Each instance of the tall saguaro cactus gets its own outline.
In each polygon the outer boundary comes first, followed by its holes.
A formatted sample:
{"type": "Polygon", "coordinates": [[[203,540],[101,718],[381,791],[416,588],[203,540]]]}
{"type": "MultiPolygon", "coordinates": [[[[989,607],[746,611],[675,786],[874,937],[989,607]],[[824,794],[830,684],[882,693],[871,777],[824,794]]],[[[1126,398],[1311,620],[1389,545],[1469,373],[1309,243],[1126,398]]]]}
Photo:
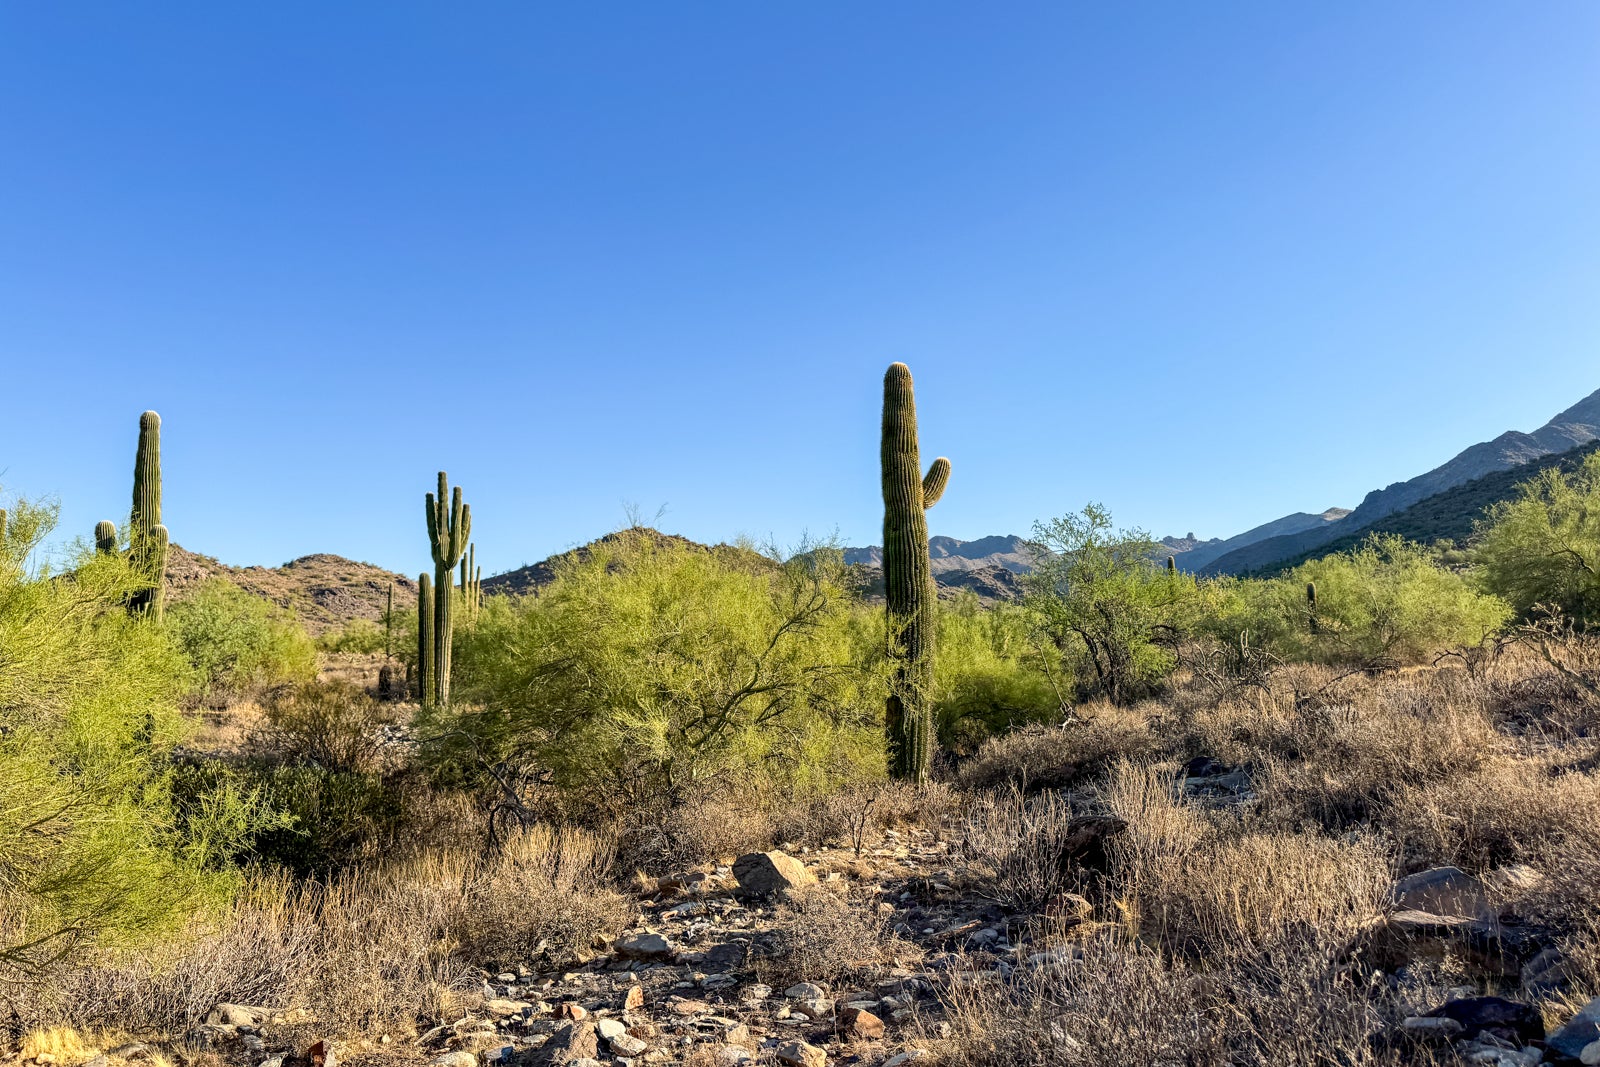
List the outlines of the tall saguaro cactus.
{"type": "Polygon", "coordinates": [[[1306,591],[1309,621],[1309,632],[1314,636],[1320,634],[1320,625],[1318,617],[1316,587],[1314,582],[1307,582],[1306,591]]]}
{"type": "Polygon", "coordinates": [[[460,560],[469,541],[471,522],[470,507],[464,504],[461,487],[455,487],[447,505],[448,477],[442,470],[438,475],[438,494],[428,493],[426,499],[426,513],[431,552],[435,567],[433,638],[434,644],[434,672],[431,702],[425,694],[424,703],[449,704],[451,658],[453,579],[452,571],[460,560]]]}
{"type": "Polygon", "coordinates": [[[921,469],[912,378],[908,366],[898,362],[891,365],[884,378],[881,455],[884,514],[884,554],[889,650],[894,669],[886,710],[890,768],[895,777],[924,783],[930,772],[935,745],[932,705],[932,684],[937,625],[937,601],[931,570],[926,511],[941,499],[951,471],[949,459],[938,457],[924,475],[921,469]]]}
{"type": "Polygon", "coordinates": [[[424,706],[432,706],[433,700],[435,671],[434,610],[431,577],[424,571],[418,578],[418,657],[419,699],[424,706]]]}
{"type": "MultiPolygon", "coordinates": [[[[130,559],[137,573],[148,582],[148,586],[134,594],[129,601],[129,613],[160,619],[164,611],[166,566],[169,541],[167,530],[161,523],[162,495],[160,456],[160,416],[153,410],[141,414],[135,465],[130,530],[130,559]]],[[[97,526],[97,545],[100,530],[97,526]]]]}

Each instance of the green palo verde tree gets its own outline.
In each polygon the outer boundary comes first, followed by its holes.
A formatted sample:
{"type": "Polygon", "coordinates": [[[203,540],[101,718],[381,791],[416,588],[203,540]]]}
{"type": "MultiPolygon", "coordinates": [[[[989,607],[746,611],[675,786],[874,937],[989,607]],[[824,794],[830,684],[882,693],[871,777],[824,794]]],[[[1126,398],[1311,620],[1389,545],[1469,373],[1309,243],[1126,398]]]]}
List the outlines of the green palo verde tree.
{"type": "MultiPolygon", "coordinates": [[[[426,495],[426,518],[431,552],[435,568],[432,593],[432,623],[419,623],[419,664],[421,668],[421,699],[424,706],[447,705],[450,699],[451,655],[453,628],[452,608],[455,595],[453,572],[469,542],[471,523],[470,506],[464,504],[460,486],[450,491],[446,471],[438,473],[438,491],[426,495]],[[430,635],[431,639],[431,657],[423,646],[430,635]]],[[[419,617],[426,613],[426,596],[419,596],[419,617]]]]}
{"type": "Polygon", "coordinates": [[[888,651],[893,667],[885,720],[891,773],[897,778],[923,783],[929,778],[936,740],[933,706],[933,673],[939,609],[931,571],[926,511],[941,499],[952,469],[947,458],[937,458],[924,476],[921,469],[912,376],[906,364],[893,363],[885,374],[882,419],[881,463],[884,506],[884,571],[886,588],[888,651]]]}

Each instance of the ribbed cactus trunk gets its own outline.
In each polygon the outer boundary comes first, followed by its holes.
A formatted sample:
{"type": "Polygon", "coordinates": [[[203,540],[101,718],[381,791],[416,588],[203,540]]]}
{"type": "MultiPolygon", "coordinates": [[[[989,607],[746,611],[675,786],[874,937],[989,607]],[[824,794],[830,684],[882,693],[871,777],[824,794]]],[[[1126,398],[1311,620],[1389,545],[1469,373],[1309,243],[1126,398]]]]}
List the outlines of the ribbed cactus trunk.
{"type": "Polygon", "coordinates": [[[166,528],[162,524],[162,491],[160,457],[160,439],[161,419],[155,411],[146,411],[141,416],[135,465],[130,530],[130,560],[135,570],[148,584],[129,599],[129,613],[160,619],[164,610],[166,565],[169,540],[166,528]]]}
{"type": "Polygon", "coordinates": [[[96,549],[98,553],[106,555],[114,554],[117,549],[117,530],[115,524],[107,520],[103,520],[97,523],[95,530],[96,549]]]}
{"type": "Polygon", "coordinates": [[[1314,636],[1320,634],[1320,627],[1318,617],[1316,588],[1314,582],[1308,582],[1306,588],[1309,623],[1309,632],[1314,636]]]}
{"type": "Polygon", "coordinates": [[[448,705],[450,697],[451,648],[453,632],[452,609],[454,596],[453,571],[469,543],[471,520],[470,507],[463,503],[462,489],[458,486],[450,493],[446,471],[438,474],[438,494],[426,494],[426,509],[430,548],[435,566],[433,638],[435,651],[432,699],[436,705],[448,705]]]}
{"type": "Polygon", "coordinates": [[[937,599],[931,571],[926,510],[938,501],[949,479],[950,462],[942,456],[922,475],[912,380],[908,367],[898,362],[890,366],[884,381],[881,456],[884,508],[884,570],[887,602],[888,648],[893,667],[886,707],[886,728],[891,773],[898,778],[924,784],[929,777],[936,743],[932,704],[934,655],[937,636],[937,599]]]}
{"type": "Polygon", "coordinates": [[[425,571],[418,577],[418,632],[417,675],[419,683],[419,700],[424,707],[431,707],[433,703],[433,687],[435,647],[433,629],[432,580],[425,571]]]}

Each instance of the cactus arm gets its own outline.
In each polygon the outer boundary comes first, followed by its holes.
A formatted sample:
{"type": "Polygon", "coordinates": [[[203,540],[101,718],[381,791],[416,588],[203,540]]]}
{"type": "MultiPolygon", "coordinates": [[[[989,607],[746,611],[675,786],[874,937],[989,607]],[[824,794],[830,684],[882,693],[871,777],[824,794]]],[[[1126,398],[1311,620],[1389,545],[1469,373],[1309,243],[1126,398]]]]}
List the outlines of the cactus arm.
{"type": "Polygon", "coordinates": [[[923,504],[924,509],[933,507],[943,495],[948,483],[951,471],[950,461],[944,457],[939,457],[932,464],[922,482],[923,504]]]}

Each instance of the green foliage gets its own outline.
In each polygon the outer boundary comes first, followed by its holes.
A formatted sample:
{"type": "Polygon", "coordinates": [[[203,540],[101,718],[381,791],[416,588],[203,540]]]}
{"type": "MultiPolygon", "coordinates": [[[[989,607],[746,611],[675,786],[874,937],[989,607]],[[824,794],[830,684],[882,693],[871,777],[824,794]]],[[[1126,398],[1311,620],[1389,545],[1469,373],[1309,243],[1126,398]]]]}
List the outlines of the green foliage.
{"type": "Polygon", "coordinates": [[[339,629],[323,633],[316,641],[317,647],[326,652],[360,654],[373,654],[385,651],[389,643],[389,633],[386,626],[369,619],[357,618],[349,621],[339,629]]]}
{"type": "Polygon", "coordinates": [[[1590,452],[1574,470],[1546,469],[1520,486],[1516,498],[1496,504],[1479,525],[1473,554],[1486,589],[1506,599],[1520,614],[1530,614],[1535,605],[1551,605],[1586,626],[1600,622],[1600,452],[1590,452]]]}
{"type": "Polygon", "coordinates": [[[579,803],[605,807],[675,797],[714,782],[809,784],[883,767],[875,726],[884,690],[878,675],[861,665],[845,572],[838,552],[812,552],[783,565],[750,552],[705,550],[629,532],[598,545],[585,559],[573,555],[555,563],[555,579],[536,598],[488,598],[475,627],[458,635],[459,685],[466,700],[460,713],[435,713],[422,731],[455,739],[432,749],[439,766],[535,766],[579,803]]]}
{"type": "Polygon", "coordinates": [[[935,673],[935,712],[941,744],[959,752],[968,751],[988,737],[1025,724],[1061,718],[1071,687],[1071,678],[1062,674],[1053,657],[1043,656],[1037,616],[1021,605],[1000,603],[986,609],[969,593],[943,606],[940,616],[939,653],[935,673]]]}
{"type": "Polygon", "coordinates": [[[1036,565],[1024,581],[1028,606],[1038,613],[1043,631],[1081,681],[1119,704],[1147,695],[1169,675],[1176,664],[1175,647],[1195,624],[1202,601],[1194,577],[1155,564],[1160,546],[1141,530],[1115,530],[1108,510],[1090,503],[1080,512],[1035,525],[1036,565]]]}
{"type": "Polygon", "coordinates": [[[938,502],[947,485],[951,468],[948,458],[938,457],[924,476],[921,467],[912,377],[905,364],[896,362],[885,372],[882,416],[881,473],[884,504],[884,569],[890,658],[895,668],[886,702],[886,726],[891,771],[896,777],[924,783],[930,772],[934,749],[933,694],[938,621],[937,597],[930,566],[926,510],[938,502]]]}
{"type": "Polygon", "coordinates": [[[226,837],[225,798],[212,798],[209,808],[186,825],[175,814],[169,791],[168,755],[183,726],[174,706],[186,674],[184,663],[160,628],[135,624],[121,605],[143,582],[123,557],[84,551],[66,576],[25,570],[20,561],[50,529],[53,510],[20,502],[12,511],[0,571],[0,896],[0,973],[29,973],[91,946],[124,945],[162,934],[228,889],[229,882],[206,872],[215,858],[212,846],[226,837]]]}
{"type": "Polygon", "coordinates": [[[203,582],[189,599],[173,605],[167,614],[166,628],[192,668],[194,689],[200,696],[214,697],[309,680],[317,670],[317,646],[285,610],[242,590],[225,579],[216,576],[203,582]]]}
{"type": "Polygon", "coordinates": [[[1225,640],[1236,640],[1242,631],[1251,641],[1285,658],[1367,666],[1422,662],[1441,650],[1477,644],[1504,625],[1511,611],[1502,599],[1479,592],[1465,574],[1440,566],[1427,549],[1391,535],[1375,536],[1355,550],[1304,563],[1279,578],[1218,583],[1219,595],[1209,614],[1207,629],[1225,640]],[[1314,584],[1314,602],[1307,594],[1314,584]]]}

